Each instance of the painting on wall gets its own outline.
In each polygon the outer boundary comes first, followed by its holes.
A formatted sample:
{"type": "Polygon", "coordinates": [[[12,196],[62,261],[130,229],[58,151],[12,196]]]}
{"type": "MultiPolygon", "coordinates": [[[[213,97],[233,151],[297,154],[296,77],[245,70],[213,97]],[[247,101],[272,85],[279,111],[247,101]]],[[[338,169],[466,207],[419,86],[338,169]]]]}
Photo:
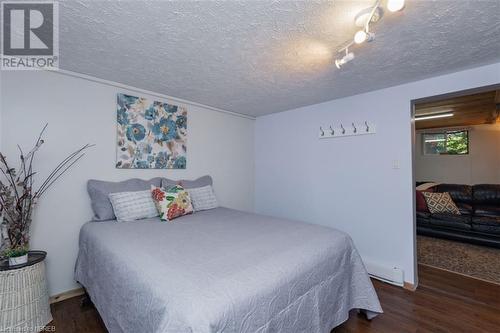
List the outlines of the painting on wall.
{"type": "Polygon", "coordinates": [[[155,101],[151,102],[145,98],[137,97],[124,94],[117,94],[117,155],[116,168],[125,169],[186,169],[187,110],[183,107],[155,101]]]}

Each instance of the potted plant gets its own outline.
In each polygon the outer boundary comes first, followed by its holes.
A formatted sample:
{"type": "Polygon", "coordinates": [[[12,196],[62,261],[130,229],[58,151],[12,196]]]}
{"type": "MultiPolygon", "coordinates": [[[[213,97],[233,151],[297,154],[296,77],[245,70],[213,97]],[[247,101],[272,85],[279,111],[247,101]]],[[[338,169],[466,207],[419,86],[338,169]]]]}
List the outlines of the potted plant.
{"type": "Polygon", "coordinates": [[[33,147],[26,155],[19,145],[20,161],[18,168],[13,168],[4,155],[0,151],[0,213],[1,229],[0,227],[1,243],[0,252],[3,258],[9,258],[9,265],[18,265],[26,263],[28,258],[30,233],[29,233],[32,220],[32,214],[37,202],[50,187],[79,160],[85,155],[85,151],[94,145],[87,144],[72,153],[62,160],[38,187],[34,189],[34,179],[36,175],[33,163],[35,159],[35,155],[44,143],[43,135],[48,125],[45,125],[38,137],[33,147]]]}

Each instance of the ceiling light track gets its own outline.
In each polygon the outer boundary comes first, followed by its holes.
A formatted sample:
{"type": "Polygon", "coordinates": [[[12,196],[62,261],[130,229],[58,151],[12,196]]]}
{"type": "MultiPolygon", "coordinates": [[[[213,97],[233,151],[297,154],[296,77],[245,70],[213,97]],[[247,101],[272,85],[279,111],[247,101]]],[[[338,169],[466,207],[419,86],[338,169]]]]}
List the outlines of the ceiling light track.
{"type": "MultiPolygon", "coordinates": [[[[381,7],[381,0],[377,0],[372,7],[360,11],[355,17],[355,24],[363,28],[363,29],[356,32],[353,39],[344,43],[343,46],[338,49],[339,58],[335,59],[335,66],[339,69],[348,62],[354,59],[354,53],[349,52],[349,48],[355,44],[360,44],[373,41],[375,38],[375,34],[370,31],[370,24],[378,22],[383,17],[383,11],[381,7]]],[[[393,12],[401,11],[405,5],[405,0],[386,0],[386,7],[388,11],[393,12]]]]}

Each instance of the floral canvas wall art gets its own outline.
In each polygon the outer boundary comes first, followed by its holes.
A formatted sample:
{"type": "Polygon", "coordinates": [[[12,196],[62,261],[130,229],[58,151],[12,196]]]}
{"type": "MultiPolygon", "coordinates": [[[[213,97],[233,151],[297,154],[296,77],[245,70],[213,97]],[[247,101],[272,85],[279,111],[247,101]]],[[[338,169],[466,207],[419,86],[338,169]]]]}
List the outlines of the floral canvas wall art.
{"type": "Polygon", "coordinates": [[[116,167],[126,169],[186,169],[187,110],[183,107],[155,101],[151,102],[145,98],[137,97],[124,94],[117,94],[117,158],[116,167]]]}

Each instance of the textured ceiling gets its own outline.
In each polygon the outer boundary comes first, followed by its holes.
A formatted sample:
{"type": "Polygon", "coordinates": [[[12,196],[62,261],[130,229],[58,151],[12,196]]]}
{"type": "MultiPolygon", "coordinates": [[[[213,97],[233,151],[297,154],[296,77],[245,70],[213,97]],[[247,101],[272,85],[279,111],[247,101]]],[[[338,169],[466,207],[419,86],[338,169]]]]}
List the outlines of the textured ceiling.
{"type": "Polygon", "coordinates": [[[200,2],[184,1],[60,1],[60,54],[61,68],[141,88],[248,115],[258,116],[412,81],[440,74],[500,61],[500,0],[450,0],[425,1],[407,0],[405,11],[398,13],[385,13],[384,18],[372,28],[376,34],[376,41],[353,48],[356,58],[339,71],[333,64],[337,46],[352,37],[356,29],[352,19],[358,11],[370,5],[374,1],[249,1],[239,2],[205,1],[200,2]]]}

